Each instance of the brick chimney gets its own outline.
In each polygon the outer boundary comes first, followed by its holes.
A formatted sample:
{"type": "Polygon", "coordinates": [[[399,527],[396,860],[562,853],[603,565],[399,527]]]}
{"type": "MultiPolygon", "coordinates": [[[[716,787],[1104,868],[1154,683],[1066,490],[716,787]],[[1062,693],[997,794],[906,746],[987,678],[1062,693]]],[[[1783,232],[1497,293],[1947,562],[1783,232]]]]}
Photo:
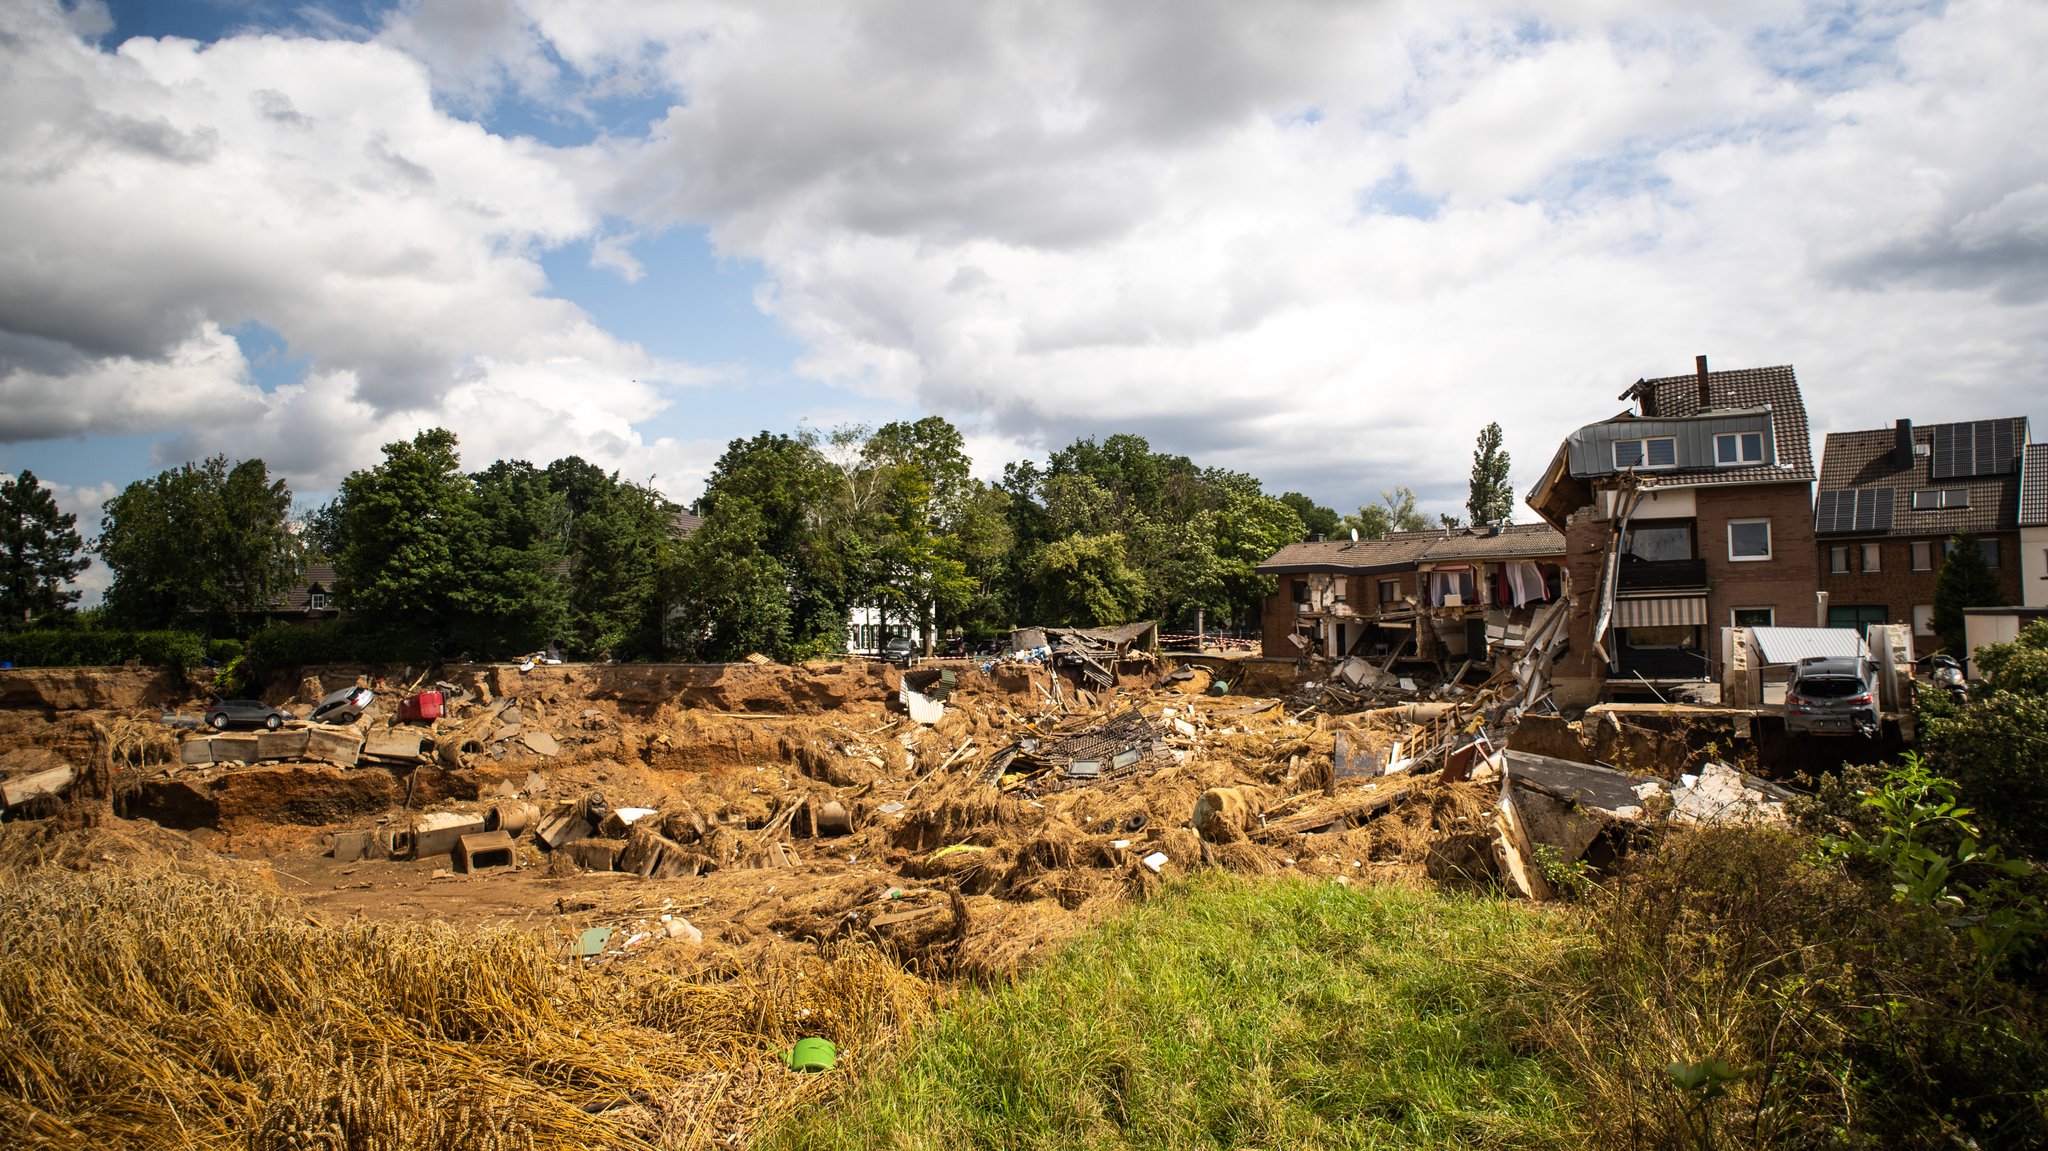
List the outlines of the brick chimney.
{"type": "Polygon", "coordinates": [[[1713,407],[1710,394],[1708,360],[1705,354],[1696,356],[1696,367],[1698,382],[1698,407],[1701,411],[1713,407]]]}
{"type": "Polygon", "coordinates": [[[1893,452],[1894,466],[1901,468],[1910,468],[1914,461],[1912,422],[1908,419],[1898,419],[1895,424],[1895,442],[1893,452]]]}

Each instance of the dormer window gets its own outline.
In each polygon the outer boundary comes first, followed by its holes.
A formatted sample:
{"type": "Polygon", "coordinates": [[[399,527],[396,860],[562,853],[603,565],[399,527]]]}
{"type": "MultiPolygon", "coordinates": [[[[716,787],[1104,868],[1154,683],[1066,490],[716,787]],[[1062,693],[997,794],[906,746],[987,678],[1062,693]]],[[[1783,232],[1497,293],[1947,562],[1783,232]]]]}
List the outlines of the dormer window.
{"type": "Polygon", "coordinates": [[[1763,437],[1761,432],[1717,434],[1715,439],[1716,466],[1739,466],[1765,463],[1763,437]]]}
{"type": "Polygon", "coordinates": [[[327,610],[329,604],[329,594],[319,585],[313,585],[308,594],[308,609],[315,611],[327,610]]]}
{"type": "Polygon", "coordinates": [[[1676,466],[1676,437],[1652,437],[1654,438],[1616,440],[1613,446],[1614,465],[1618,469],[1643,469],[1670,468],[1676,466]]]}

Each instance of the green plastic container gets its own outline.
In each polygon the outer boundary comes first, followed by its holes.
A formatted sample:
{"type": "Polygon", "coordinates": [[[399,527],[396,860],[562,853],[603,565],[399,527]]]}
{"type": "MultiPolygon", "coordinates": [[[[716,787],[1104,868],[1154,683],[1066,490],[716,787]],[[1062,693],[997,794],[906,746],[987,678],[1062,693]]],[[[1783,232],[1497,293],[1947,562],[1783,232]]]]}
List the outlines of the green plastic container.
{"type": "Polygon", "coordinates": [[[1228,682],[1220,680],[1215,680],[1210,685],[1208,689],[1208,694],[1212,696],[1223,696],[1228,694],[1230,690],[1230,686],[1228,682]]]}
{"type": "Polygon", "coordinates": [[[805,1073],[829,1071],[836,1065],[836,1049],[830,1041],[817,1037],[807,1037],[798,1041],[790,1051],[784,1054],[783,1059],[792,1070],[805,1073]]]}

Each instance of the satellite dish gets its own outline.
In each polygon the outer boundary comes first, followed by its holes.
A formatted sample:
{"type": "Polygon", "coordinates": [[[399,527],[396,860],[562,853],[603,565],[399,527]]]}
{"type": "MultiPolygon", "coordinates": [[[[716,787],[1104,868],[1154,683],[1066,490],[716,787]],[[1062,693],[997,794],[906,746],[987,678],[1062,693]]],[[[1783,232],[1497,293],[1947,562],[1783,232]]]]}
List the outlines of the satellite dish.
{"type": "Polygon", "coordinates": [[[1355,527],[1350,530],[1350,537],[1352,542],[1357,542],[1359,538],[1358,530],[1355,527]]]}

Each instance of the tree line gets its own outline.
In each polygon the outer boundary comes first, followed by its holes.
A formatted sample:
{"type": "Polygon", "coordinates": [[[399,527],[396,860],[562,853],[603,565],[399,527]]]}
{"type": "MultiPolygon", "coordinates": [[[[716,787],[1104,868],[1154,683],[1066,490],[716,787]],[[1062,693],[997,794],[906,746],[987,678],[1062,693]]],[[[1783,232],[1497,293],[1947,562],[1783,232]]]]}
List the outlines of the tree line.
{"type": "MultiPolygon", "coordinates": [[[[1135,434],[1080,438],[1039,461],[1011,462],[994,483],[974,478],[961,433],[943,417],[733,439],[712,470],[689,533],[683,509],[654,490],[572,456],[544,465],[513,459],[465,472],[454,433],[436,427],[383,447],[381,463],[349,474],[330,503],[295,515],[292,490],[259,459],[209,458],[133,482],[103,505],[99,534],[88,544],[31,473],[0,481],[1,609],[9,629],[71,620],[78,593],[65,587],[96,555],[112,575],[104,602],[84,622],[135,629],[176,628],[242,638],[269,622],[312,562],[333,564],[332,602],[345,616],[329,628],[367,651],[383,640],[422,655],[498,657],[555,646],[574,658],[728,660],[755,651],[789,660],[841,650],[856,611],[925,635],[997,636],[1022,623],[1097,626],[1157,618],[1169,627],[1253,630],[1273,582],[1253,569],[1286,543],[1356,530],[1363,539],[1429,526],[1406,487],[1346,517],[1296,491],[1270,496],[1256,477],[1159,451],[1135,434]]],[[[1475,522],[1504,522],[1512,505],[1497,424],[1481,434],[1469,508],[1475,522]]]]}

